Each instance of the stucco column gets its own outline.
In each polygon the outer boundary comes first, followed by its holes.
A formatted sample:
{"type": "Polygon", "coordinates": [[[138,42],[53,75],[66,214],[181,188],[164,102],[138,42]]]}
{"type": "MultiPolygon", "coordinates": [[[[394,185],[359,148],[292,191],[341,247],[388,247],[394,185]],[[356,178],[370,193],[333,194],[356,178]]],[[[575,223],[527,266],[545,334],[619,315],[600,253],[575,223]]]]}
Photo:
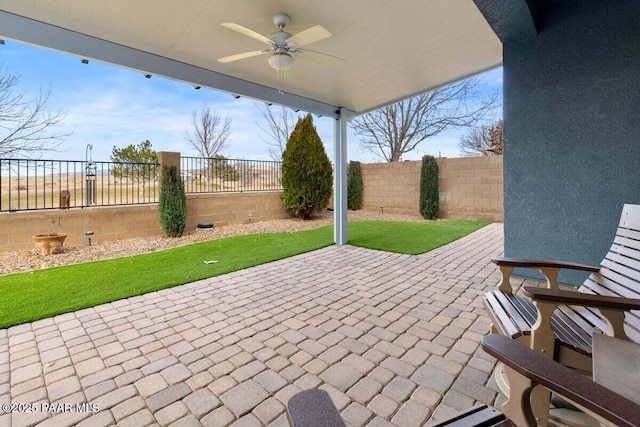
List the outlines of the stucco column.
{"type": "Polygon", "coordinates": [[[160,151],[162,152],[158,152],[158,162],[160,166],[159,169],[159,182],[161,182],[162,176],[162,170],[163,166],[175,166],[177,170],[177,175],[180,176],[180,166],[181,154],[178,152],[166,152],[160,151]]]}

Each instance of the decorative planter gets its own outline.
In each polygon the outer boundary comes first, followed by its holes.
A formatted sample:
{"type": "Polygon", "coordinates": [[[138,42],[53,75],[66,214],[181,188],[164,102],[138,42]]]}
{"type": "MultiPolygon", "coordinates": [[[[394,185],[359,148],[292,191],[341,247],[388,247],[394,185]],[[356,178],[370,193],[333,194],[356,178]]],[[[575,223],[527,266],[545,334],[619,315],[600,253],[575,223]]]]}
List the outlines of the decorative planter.
{"type": "Polygon", "coordinates": [[[52,254],[63,253],[63,245],[64,241],[67,236],[67,233],[47,233],[45,234],[40,234],[32,236],[34,241],[36,250],[42,255],[44,256],[52,254]]]}

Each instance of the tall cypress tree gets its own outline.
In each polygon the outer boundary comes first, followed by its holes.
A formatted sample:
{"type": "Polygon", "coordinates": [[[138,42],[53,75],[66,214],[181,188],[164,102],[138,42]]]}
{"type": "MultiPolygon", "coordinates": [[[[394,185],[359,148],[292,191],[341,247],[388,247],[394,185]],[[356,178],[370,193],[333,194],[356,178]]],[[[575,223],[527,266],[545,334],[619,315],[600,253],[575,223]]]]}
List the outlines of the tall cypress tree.
{"type": "Polygon", "coordinates": [[[314,211],[326,208],[332,191],[332,167],[313,123],[311,114],[307,114],[304,118],[299,119],[290,137],[283,155],[282,172],[283,201],[288,212],[303,219],[309,219],[314,211]]]}
{"type": "Polygon", "coordinates": [[[425,219],[433,219],[438,216],[439,208],[438,169],[438,165],[436,160],[433,156],[425,155],[422,159],[420,190],[420,201],[419,205],[420,213],[425,219]]]}
{"type": "Polygon", "coordinates": [[[164,232],[167,237],[181,237],[186,225],[187,215],[185,189],[175,166],[163,166],[162,171],[160,193],[160,197],[158,206],[161,226],[164,232]]]}
{"type": "Polygon", "coordinates": [[[363,198],[363,183],[361,167],[361,163],[357,161],[350,161],[348,168],[347,197],[348,195],[348,209],[354,210],[358,210],[362,208],[363,198]]]}

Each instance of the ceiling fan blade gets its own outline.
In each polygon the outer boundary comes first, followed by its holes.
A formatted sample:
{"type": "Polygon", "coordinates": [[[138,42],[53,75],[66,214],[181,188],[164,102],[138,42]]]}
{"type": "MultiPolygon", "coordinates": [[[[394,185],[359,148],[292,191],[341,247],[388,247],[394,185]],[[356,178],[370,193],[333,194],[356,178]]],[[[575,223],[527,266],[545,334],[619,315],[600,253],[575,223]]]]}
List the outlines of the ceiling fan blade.
{"type": "Polygon", "coordinates": [[[307,49],[301,49],[294,52],[296,56],[301,56],[302,58],[309,59],[319,62],[327,64],[341,64],[345,62],[345,59],[324,53],[307,49]]]}
{"type": "Polygon", "coordinates": [[[296,47],[300,47],[325,39],[331,37],[332,35],[328,30],[320,25],[316,25],[294,35],[285,40],[289,43],[293,43],[296,47]]]}
{"type": "Polygon", "coordinates": [[[225,27],[240,33],[247,36],[263,42],[271,46],[275,43],[267,37],[255,31],[241,25],[234,23],[222,23],[221,25],[225,27]]]}
{"type": "Polygon", "coordinates": [[[264,54],[271,52],[271,50],[260,50],[258,51],[254,51],[241,53],[217,59],[218,62],[225,63],[231,62],[252,57],[264,54]]]}

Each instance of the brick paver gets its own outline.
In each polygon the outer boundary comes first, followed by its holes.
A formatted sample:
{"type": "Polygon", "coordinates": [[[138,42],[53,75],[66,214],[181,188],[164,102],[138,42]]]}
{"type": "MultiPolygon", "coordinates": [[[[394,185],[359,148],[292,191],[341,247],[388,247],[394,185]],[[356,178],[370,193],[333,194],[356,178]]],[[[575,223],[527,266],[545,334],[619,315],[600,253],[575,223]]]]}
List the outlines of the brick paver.
{"type": "Polygon", "coordinates": [[[220,398],[225,405],[227,407],[233,412],[236,417],[240,417],[250,411],[267,398],[270,395],[253,380],[248,380],[242,383],[241,383],[220,396],[220,398]]]}
{"type": "Polygon", "coordinates": [[[373,426],[416,425],[439,420],[475,403],[493,403],[497,397],[495,382],[489,378],[496,362],[479,348],[479,341],[488,331],[489,322],[480,303],[485,291],[496,284],[499,275],[488,259],[502,252],[502,225],[492,224],[471,235],[423,255],[413,256],[387,253],[348,246],[335,246],[222,276],[0,330],[0,402],[39,402],[99,405],[99,412],[16,413],[0,416],[0,424],[23,425],[91,426],[112,425],[229,426],[286,425],[285,404],[291,396],[302,389],[318,388],[326,390],[349,424],[373,426]]]}

